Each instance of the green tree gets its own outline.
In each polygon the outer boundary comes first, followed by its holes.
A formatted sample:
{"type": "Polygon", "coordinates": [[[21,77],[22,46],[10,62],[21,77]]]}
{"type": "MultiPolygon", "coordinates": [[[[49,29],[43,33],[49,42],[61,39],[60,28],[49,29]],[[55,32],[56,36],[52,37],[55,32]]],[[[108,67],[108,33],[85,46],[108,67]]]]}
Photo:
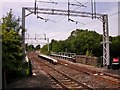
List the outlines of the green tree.
{"type": "Polygon", "coordinates": [[[114,37],[110,37],[112,43],[110,45],[110,55],[113,57],[119,57],[120,59],[120,36],[116,36],[114,37]]]}
{"type": "Polygon", "coordinates": [[[26,44],[26,51],[34,51],[35,49],[34,45],[30,44],[31,45],[26,44]]]}
{"type": "Polygon", "coordinates": [[[49,55],[51,53],[49,52],[48,51],[48,45],[47,44],[45,45],[40,49],[41,53],[43,53],[49,55]]]}
{"type": "MultiPolygon", "coordinates": [[[[99,57],[103,55],[103,46],[104,45],[100,44],[103,40],[102,35],[101,35],[94,31],[89,31],[87,28],[86,30],[80,29],[75,29],[77,30],[73,30],[71,33],[71,34],[66,40],[62,41],[52,40],[50,44],[51,50],[51,51],[56,52],[65,52],[67,48],[67,52],[70,52],[83,55],[87,55],[86,54],[91,56],[95,56],[99,57]]],[[[120,36],[112,37],[110,35],[110,40],[112,43],[110,45],[110,53],[111,57],[120,57],[120,46],[119,48],[120,44],[120,36]]],[[[46,46],[41,49],[48,50],[43,48],[47,48],[47,46],[46,46]]]]}
{"type": "MultiPolygon", "coordinates": [[[[20,75],[21,77],[22,64],[21,66],[22,60],[22,56],[23,58],[22,52],[21,41],[21,37],[19,33],[18,33],[20,28],[19,21],[19,20],[14,17],[12,13],[12,10],[10,10],[9,14],[8,12],[6,16],[2,18],[3,21],[1,25],[2,29],[1,27],[2,34],[1,32],[2,36],[2,65],[3,73],[6,73],[6,79],[8,84],[12,79],[19,77],[20,75]]],[[[5,77],[4,75],[3,77],[5,77]]]]}
{"type": "Polygon", "coordinates": [[[40,45],[38,45],[34,48],[37,50],[40,50],[41,46],[40,48],[40,45]]]}

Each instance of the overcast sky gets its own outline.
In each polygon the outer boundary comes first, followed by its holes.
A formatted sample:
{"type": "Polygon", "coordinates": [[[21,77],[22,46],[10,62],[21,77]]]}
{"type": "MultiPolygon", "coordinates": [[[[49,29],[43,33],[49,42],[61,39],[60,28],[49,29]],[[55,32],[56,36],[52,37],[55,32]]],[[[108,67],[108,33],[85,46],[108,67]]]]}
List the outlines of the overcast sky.
{"type": "MultiPolygon", "coordinates": [[[[48,38],[52,39],[61,40],[65,40],[70,35],[71,31],[72,31],[78,28],[79,29],[85,29],[94,30],[99,33],[101,34],[103,33],[102,28],[102,23],[100,20],[96,19],[87,18],[79,17],[71,17],[70,15],[70,19],[80,22],[77,24],[73,22],[68,22],[68,18],[65,16],[57,16],[38,14],[43,18],[51,20],[47,22],[43,21],[45,20],[37,19],[37,17],[33,14],[27,17],[26,18],[26,26],[27,32],[25,33],[29,33],[30,36],[33,37],[35,36],[35,34],[40,37],[43,37],[45,33],[46,34],[48,38]]],[[[120,0],[107,0],[104,2],[97,2],[99,1],[97,0],[96,5],[96,9],[97,13],[106,14],[110,15],[109,16],[109,34],[112,36],[117,36],[118,34],[118,3],[116,3],[120,0]]],[[[20,0],[10,0],[10,3],[9,0],[1,0],[0,7],[0,18],[1,18],[11,9],[12,9],[14,14],[16,17],[20,16],[21,18],[22,12],[22,7],[33,7],[34,5],[34,0],[24,0],[26,1],[20,0]]],[[[51,8],[58,9],[67,10],[67,2],[68,0],[38,0],[41,1],[49,1],[58,2],[57,4],[43,3],[44,2],[39,3],[39,1],[37,4],[39,8],[51,8]]],[[[90,0],[84,0],[84,3],[83,0],[69,0],[71,2],[69,3],[79,4],[75,1],[78,1],[85,5],[86,7],[69,6],[71,10],[75,10],[87,12],[91,12],[91,7],[90,0]]],[[[36,43],[46,43],[46,41],[36,41],[36,43]]],[[[33,41],[28,41],[31,42],[35,42],[33,41]]],[[[102,0],[99,0],[100,1],[102,0]]]]}

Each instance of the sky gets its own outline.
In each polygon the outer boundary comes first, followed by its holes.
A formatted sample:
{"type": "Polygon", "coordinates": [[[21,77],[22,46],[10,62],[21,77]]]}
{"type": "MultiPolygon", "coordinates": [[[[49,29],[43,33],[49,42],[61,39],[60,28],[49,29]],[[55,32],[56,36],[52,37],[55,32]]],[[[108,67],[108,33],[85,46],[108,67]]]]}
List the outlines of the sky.
{"type": "MultiPolygon", "coordinates": [[[[70,16],[70,20],[71,19],[75,21],[78,21],[78,25],[74,22],[68,21],[68,17],[66,16],[51,15],[47,15],[39,14],[39,16],[45,19],[49,19],[49,21],[45,22],[45,21],[41,19],[37,19],[37,16],[33,14],[31,14],[25,18],[26,22],[26,29],[27,29],[26,33],[26,37],[28,37],[28,33],[31,38],[34,38],[36,33],[36,37],[40,38],[44,38],[44,34],[46,34],[47,38],[49,38],[50,42],[52,39],[59,40],[63,40],[67,39],[72,31],[76,29],[83,29],[94,30],[99,33],[101,34],[103,33],[102,28],[102,23],[101,21],[97,19],[93,19],[84,17],[74,17],[70,16]]],[[[118,1],[120,0],[96,0],[96,12],[102,14],[108,14],[109,34],[111,36],[117,36],[118,34],[118,1]]],[[[6,15],[7,11],[8,13],[11,8],[12,10],[14,15],[17,17],[19,16],[21,19],[22,11],[22,7],[34,7],[34,0],[24,0],[26,1],[20,0],[1,0],[0,3],[0,18],[1,18],[6,15]]],[[[41,8],[51,8],[58,9],[67,10],[68,6],[67,7],[67,2],[68,0],[38,0],[40,1],[53,2],[57,2],[57,4],[46,3],[42,2],[37,2],[38,7],[41,8]]],[[[73,4],[80,4],[76,2],[79,2],[86,6],[87,7],[82,7],[74,6],[70,5],[70,10],[89,12],[91,13],[91,6],[90,1],[92,0],[69,0],[72,5],[73,4]]],[[[47,42],[48,41],[40,39],[42,40],[26,40],[26,42],[37,44],[39,43],[45,45],[47,42]]],[[[26,10],[26,14],[28,13],[26,10]]]]}

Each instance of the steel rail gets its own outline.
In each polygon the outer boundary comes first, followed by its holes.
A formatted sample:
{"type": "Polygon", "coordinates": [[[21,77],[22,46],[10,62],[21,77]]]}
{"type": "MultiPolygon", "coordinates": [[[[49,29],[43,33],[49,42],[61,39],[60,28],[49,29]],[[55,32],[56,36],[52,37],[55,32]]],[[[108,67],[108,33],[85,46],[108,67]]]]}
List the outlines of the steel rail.
{"type": "MultiPolygon", "coordinates": [[[[55,71],[64,76],[70,79],[70,80],[75,82],[79,85],[86,89],[92,90],[94,89],[82,83],[77,80],[76,80],[68,75],[60,71],[59,71],[56,69],[43,62],[41,63],[45,65],[54,71],[55,73],[55,71]]],[[[55,78],[57,77],[55,77],[51,74],[48,72],[47,72],[51,77],[52,75],[52,78],[56,79],[57,82],[61,84],[59,85],[62,85],[63,88],[67,88],[70,89],[64,85],[64,83],[57,79],[55,78]]],[[[35,57],[33,58],[36,59],[36,60],[39,64],[41,62],[37,60],[39,59],[35,57]]]]}
{"type": "Polygon", "coordinates": [[[90,70],[91,69],[83,68],[83,67],[75,66],[75,65],[69,64],[67,63],[68,65],[65,65],[66,63],[64,62],[59,61],[59,64],[63,65],[70,68],[72,68],[78,71],[83,72],[83,73],[89,74],[89,75],[95,76],[97,79],[100,79],[112,84],[113,85],[115,84],[116,85],[120,86],[120,81],[118,80],[118,82],[116,82],[115,80],[109,79],[102,76],[105,76],[105,75],[114,78],[114,79],[119,79],[120,77],[117,76],[112,76],[112,75],[106,73],[100,72],[99,71],[95,71],[95,70],[90,70]],[[99,74],[96,76],[94,74],[99,74]],[[103,75],[100,75],[100,74],[103,74],[103,75]],[[81,70],[80,68],[82,68],[81,70]],[[82,69],[84,69],[82,70],[82,69]],[[77,68],[76,68],[77,67],[77,68]],[[78,68],[79,67],[79,68],[78,68]],[[84,70],[84,71],[83,70],[84,70]]]}

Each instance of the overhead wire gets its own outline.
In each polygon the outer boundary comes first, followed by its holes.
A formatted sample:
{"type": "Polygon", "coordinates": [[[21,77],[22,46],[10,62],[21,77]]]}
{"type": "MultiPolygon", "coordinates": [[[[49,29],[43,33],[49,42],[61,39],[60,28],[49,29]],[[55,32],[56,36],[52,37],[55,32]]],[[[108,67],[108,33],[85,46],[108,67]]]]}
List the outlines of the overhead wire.
{"type": "MultiPolygon", "coordinates": [[[[82,26],[85,26],[95,22],[99,20],[95,19],[94,20],[94,21],[89,22],[84,25],[80,25],[82,26]]],[[[51,38],[52,38],[55,37],[53,38],[58,37],[58,35],[63,33],[65,32],[62,32],[58,34],[54,36],[50,37],[51,38]]],[[[119,14],[117,13],[119,12],[115,13],[109,15],[110,17],[114,15],[119,14]]]]}
{"type": "MultiPolygon", "coordinates": [[[[65,33],[65,32],[60,32],[60,33],[58,33],[58,34],[49,38],[57,37],[59,34],[66,34],[66,33],[69,33],[67,32],[65,33]]],[[[75,10],[76,8],[72,9],[75,10]]],[[[68,24],[66,23],[64,24],[65,27],[65,24],[68,24]]],[[[64,19],[66,16],[64,16],[64,19]]],[[[78,7],[77,7],[78,8],[78,7]]],[[[70,30],[69,31],[70,31],[70,30]]]]}
{"type": "MultiPolygon", "coordinates": [[[[56,35],[49,38],[52,38],[58,36],[58,34],[61,34],[65,32],[61,32],[56,35]]],[[[75,8],[72,10],[78,9],[78,8],[79,7],[75,8]]],[[[64,20],[65,18],[67,16],[64,16],[64,20]]],[[[80,23],[79,21],[78,23],[80,23]]],[[[81,24],[83,24],[82,22],[81,24]]],[[[87,4],[87,3],[86,2],[86,4],[87,4]]],[[[60,22],[59,21],[59,23],[60,23],[60,22]]]]}
{"type": "MultiPolygon", "coordinates": [[[[64,19],[65,19],[66,16],[62,16],[62,18],[60,17],[61,18],[57,18],[56,17],[57,21],[56,20],[57,24],[59,23],[64,19]],[[58,23],[58,21],[59,21],[59,22],[58,23]]],[[[49,27],[45,29],[51,28],[54,24],[55,27],[54,22],[53,24],[48,26],[49,27]]],[[[51,32],[51,31],[50,30],[50,32],[51,32]]]]}
{"type": "MultiPolygon", "coordinates": [[[[94,21],[89,22],[84,25],[80,25],[82,26],[85,26],[98,21],[98,19],[94,19],[94,21]]],[[[118,12],[114,13],[113,13],[108,16],[110,17],[114,15],[118,14],[118,12]]]]}
{"type": "Polygon", "coordinates": [[[44,38],[42,39],[41,37],[37,37],[41,35],[42,34],[37,35],[39,34],[35,34],[35,37],[32,37],[30,34],[26,33],[26,36],[29,36],[27,37],[26,38],[26,43],[33,44],[37,43],[35,44],[42,43],[39,41],[44,40],[45,42],[44,38]],[[40,38],[41,38],[41,39],[40,40],[40,38]]]}
{"type": "MultiPolygon", "coordinates": [[[[89,23],[84,24],[86,25],[82,25],[80,26],[85,26],[89,24],[89,23]]],[[[92,23],[96,21],[98,20],[94,20],[93,22],[92,20],[92,23]]],[[[65,19],[66,16],[65,15],[63,19],[65,19]]],[[[60,23],[62,20],[59,22],[60,23]]],[[[48,28],[50,28],[49,26],[48,28]]],[[[90,21],[90,23],[91,23],[91,22],[90,21]]],[[[51,31],[50,30],[50,32],[51,32],[51,31]]],[[[56,34],[56,36],[57,36],[57,35],[56,34]]]]}
{"type": "MultiPolygon", "coordinates": [[[[56,22],[54,21],[49,19],[48,16],[50,15],[46,15],[47,18],[44,18],[40,16],[39,17],[37,12],[37,18],[39,18],[45,21],[46,22],[51,21],[52,22],[56,22]]],[[[51,2],[43,1],[39,1],[37,2],[49,3],[54,4],[53,9],[55,6],[56,4],[57,6],[57,2],[53,2],[52,0],[48,0],[51,2]]],[[[38,8],[38,5],[37,6],[38,8]]]]}
{"type": "MultiPolygon", "coordinates": [[[[61,18],[56,21],[60,21],[57,23],[59,23],[64,19],[65,19],[66,16],[65,16],[61,18]]],[[[49,27],[48,28],[52,27],[54,24],[49,27]]]]}
{"type": "MultiPolygon", "coordinates": [[[[62,20],[61,20],[61,18],[60,18],[60,21],[57,24],[64,20],[66,16],[63,17],[62,20]]],[[[73,10],[78,9],[78,7],[75,8],[73,10]]],[[[77,23],[84,24],[79,22],[77,23]]],[[[54,27],[56,26],[53,23],[54,27]]],[[[49,27],[47,28],[51,28],[52,26],[49,27]]],[[[87,3],[86,3],[87,4],[87,3]]],[[[58,20],[57,20],[58,21],[58,20]]],[[[67,24],[67,23],[66,24],[67,24]]],[[[50,30],[50,29],[49,30],[50,30]]],[[[50,32],[51,32],[51,31],[50,32]]]]}

